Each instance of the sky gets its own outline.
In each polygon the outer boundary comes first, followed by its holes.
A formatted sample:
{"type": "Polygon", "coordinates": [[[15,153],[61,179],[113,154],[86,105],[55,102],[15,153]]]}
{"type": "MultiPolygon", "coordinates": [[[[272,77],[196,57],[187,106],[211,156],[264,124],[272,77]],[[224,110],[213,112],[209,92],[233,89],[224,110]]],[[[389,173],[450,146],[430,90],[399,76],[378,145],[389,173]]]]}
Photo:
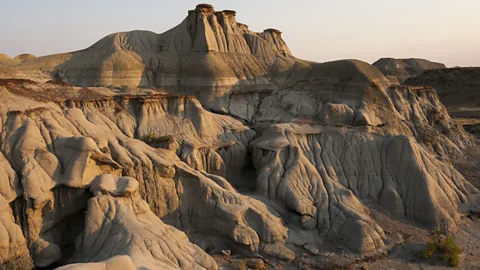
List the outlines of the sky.
{"type": "MultiPolygon", "coordinates": [[[[216,10],[232,9],[237,11],[237,21],[247,24],[252,31],[261,31],[267,28],[275,28],[283,31],[283,37],[289,46],[293,54],[299,58],[321,62],[343,59],[358,59],[371,63],[382,57],[407,58],[421,58],[444,63],[448,66],[480,66],[480,0],[295,0],[213,0],[206,2],[214,5],[216,10]]],[[[161,33],[179,24],[186,16],[188,10],[193,9],[201,1],[181,0],[139,0],[135,1],[117,0],[51,0],[47,1],[31,0],[0,0],[2,15],[0,19],[0,53],[8,54],[12,57],[22,53],[31,53],[38,56],[84,49],[110,33],[134,30],[149,30],[157,33],[161,33]]]]}

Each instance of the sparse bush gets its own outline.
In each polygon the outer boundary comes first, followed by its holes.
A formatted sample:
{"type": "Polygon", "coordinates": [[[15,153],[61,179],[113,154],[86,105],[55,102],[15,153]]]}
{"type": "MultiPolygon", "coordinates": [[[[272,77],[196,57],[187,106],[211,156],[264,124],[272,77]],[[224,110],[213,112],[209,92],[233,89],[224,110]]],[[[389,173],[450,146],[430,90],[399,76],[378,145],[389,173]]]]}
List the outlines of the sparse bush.
{"type": "Polygon", "coordinates": [[[157,138],[156,139],[160,142],[172,141],[173,140],[173,136],[169,135],[164,135],[166,136],[162,136],[157,138]]]}
{"type": "Polygon", "coordinates": [[[156,134],[154,133],[149,133],[149,134],[142,137],[141,140],[148,144],[153,142],[156,137],[156,134]]]}
{"type": "Polygon", "coordinates": [[[460,255],[463,251],[458,246],[454,238],[446,235],[444,231],[438,228],[432,233],[431,241],[427,245],[427,249],[421,252],[423,256],[428,259],[432,258],[437,252],[441,254],[442,259],[443,259],[453,267],[458,267],[461,262],[460,255]]]}
{"type": "Polygon", "coordinates": [[[102,153],[108,153],[109,152],[109,148],[105,146],[106,147],[103,147],[100,149],[102,153]]]}
{"type": "Polygon", "coordinates": [[[158,136],[154,133],[150,133],[147,135],[142,137],[141,140],[146,143],[149,144],[159,144],[164,142],[168,142],[173,140],[173,136],[171,135],[158,136]]]}

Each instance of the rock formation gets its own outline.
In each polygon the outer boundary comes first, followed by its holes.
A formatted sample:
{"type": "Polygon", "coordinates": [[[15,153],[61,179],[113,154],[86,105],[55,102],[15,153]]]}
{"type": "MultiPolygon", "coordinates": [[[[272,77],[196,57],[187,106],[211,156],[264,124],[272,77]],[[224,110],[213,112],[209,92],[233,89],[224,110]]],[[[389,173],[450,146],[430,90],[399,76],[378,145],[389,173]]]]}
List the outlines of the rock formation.
{"type": "Polygon", "coordinates": [[[104,270],[102,269],[111,270],[119,269],[132,270],[136,270],[137,268],[129,256],[124,255],[122,256],[116,256],[102,262],[92,263],[84,263],[70,264],[56,269],[60,270],[104,270]]]}
{"type": "MultiPolygon", "coordinates": [[[[201,171],[197,171],[182,162],[172,151],[151,147],[139,140],[128,136],[128,125],[133,118],[117,104],[111,116],[106,109],[102,111],[95,110],[95,104],[104,109],[116,102],[112,100],[82,100],[77,103],[71,99],[58,103],[36,97],[19,96],[12,83],[1,89],[6,106],[2,112],[2,141],[1,148],[6,157],[7,183],[1,194],[12,206],[26,237],[26,243],[7,207],[5,214],[6,222],[2,222],[11,236],[6,246],[3,258],[7,259],[14,255],[9,251],[17,245],[28,246],[36,266],[45,267],[57,261],[97,261],[99,257],[71,257],[72,252],[90,252],[90,246],[84,246],[87,239],[82,240],[90,225],[103,216],[115,215],[116,211],[101,214],[104,208],[92,209],[94,201],[102,205],[117,205],[126,200],[140,204],[141,209],[126,209],[127,213],[119,214],[118,220],[140,219],[145,220],[142,213],[150,219],[153,211],[167,222],[189,232],[205,235],[199,243],[204,247],[212,250],[226,245],[238,252],[257,252],[261,246],[282,245],[286,238],[286,228],[261,202],[239,194],[224,178],[201,171]],[[118,181],[111,177],[96,179],[106,174],[135,176],[139,181],[141,195],[149,202],[149,206],[138,197],[131,197],[138,185],[136,181],[122,178],[118,181]],[[119,182],[129,187],[127,194],[117,187],[119,182]],[[94,195],[106,193],[107,197],[102,196],[89,199],[94,195]],[[77,220],[85,220],[85,226],[79,226],[77,220]],[[17,179],[14,170],[18,171],[21,177],[17,179]],[[119,201],[115,198],[123,196],[127,198],[119,201]],[[68,231],[71,237],[61,237],[68,231]],[[107,117],[117,117],[114,122],[107,117]],[[135,183],[127,185],[125,181],[135,183]]],[[[175,267],[189,268],[198,256],[193,248],[191,259],[185,256],[180,250],[190,243],[186,240],[178,244],[178,257],[185,261],[175,267]]],[[[229,133],[227,123],[235,124],[236,120],[226,116],[216,116],[229,133]]],[[[155,218],[150,226],[156,229],[162,222],[155,218]]],[[[139,230],[138,225],[123,228],[119,231],[139,230]]],[[[140,258],[142,262],[155,260],[157,256],[150,259],[140,258]]],[[[119,247],[119,256],[128,245],[119,247]]],[[[203,268],[216,268],[214,262],[203,268]]],[[[102,235],[106,240],[117,235],[102,235]]],[[[178,98],[177,106],[187,100],[178,98]]],[[[196,165],[200,158],[193,156],[196,165]]],[[[107,246],[104,254],[111,254],[107,246]]],[[[126,226],[120,221],[119,228],[126,226]]],[[[99,243],[98,250],[105,248],[99,243]]],[[[210,124],[214,124],[213,119],[208,119],[210,124]]],[[[157,263],[153,262],[149,267],[154,267],[157,263]]],[[[178,238],[184,237],[179,231],[178,238]]],[[[100,260],[109,258],[105,255],[100,260]]],[[[104,253],[93,253],[99,256],[104,253]]],[[[163,104],[159,101],[158,108],[163,104]]]]}
{"type": "Polygon", "coordinates": [[[442,102],[450,109],[455,109],[463,107],[476,107],[480,102],[480,97],[479,93],[480,89],[480,68],[470,67],[472,68],[453,68],[427,71],[420,75],[409,79],[405,81],[405,84],[410,85],[423,85],[435,88],[442,102]]]}
{"type": "Polygon", "coordinates": [[[90,189],[94,196],[88,202],[88,208],[85,218],[85,228],[76,243],[76,252],[72,260],[82,262],[99,261],[106,260],[113,256],[122,254],[127,255],[131,258],[133,263],[137,268],[156,269],[216,269],[216,263],[196,245],[190,243],[186,235],[173,227],[164,224],[150,209],[147,203],[141,199],[138,193],[138,183],[135,179],[127,177],[120,177],[104,174],[94,179],[91,184],[90,189]]]}
{"type": "Polygon", "coordinates": [[[415,77],[421,74],[426,70],[445,69],[446,67],[444,64],[433,62],[423,59],[418,59],[414,58],[406,59],[382,58],[372,64],[376,67],[386,76],[392,76],[391,80],[395,83],[396,80],[401,83],[412,77],[415,77]]]}
{"type": "Polygon", "coordinates": [[[385,237],[381,228],[369,219],[359,198],[382,207],[398,218],[408,218],[430,227],[440,224],[453,230],[459,217],[456,213],[458,205],[467,201],[466,195],[477,192],[452,166],[441,162],[421,147],[411,138],[402,135],[396,136],[385,136],[369,133],[361,129],[338,128],[293,124],[280,124],[271,126],[254,143],[254,163],[258,173],[257,184],[257,191],[266,197],[282,202],[287,209],[298,214],[302,226],[307,229],[317,229],[321,232],[338,234],[348,246],[358,251],[370,251],[384,246],[383,240],[385,237]]]}
{"type": "Polygon", "coordinates": [[[60,269],[113,269],[120,265],[134,269],[217,269],[217,264],[208,254],[227,250],[243,256],[261,255],[289,261],[295,260],[296,232],[314,239],[332,236],[338,244],[360,254],[383,250],[391,240],[369,212],[370,207],[381,208],[396,220],[407,220],[428,228],[440,226],[453,232],[459,219],[458,207],[462,205],[462,214],[471,213],[471,199],[479,193],[448,161],[475,145],[475,140],[454,123],[433,88],[395,85],[374,66],[355,60],[315,63],[294,58],[277,29],[268,29],[260,33],[249,31],[248,26],[236,22],[234,10],[215,11],[211,5],[201,3],[176,27],[162,34],[140,31],[109,35],[85,50],[44,57],[0,60],[0,86],[0,264],[29,256],[37,267],[70,264],[60,269]]]}
{"type": "Polygon", "coordinates": [[[258,91],[276,89],[273,76],[283,81],[289,67],[301,65],[302,61],[295,59],[281,37],[281,32],[274,29],[268,29],[260,33],[250,31],[247,26],[236,22],[235,12],[229,11],[216,12],[207,5],[199,5],[195,10],[191,10],[183,22],[171,30],[161,34],[145,31],[137,31],[118,33],[107,36],[88,48],[77,52],[42,57],[34,59],[16,60],[2,68],[0,72],[0,77],[31,79],[44,82],[60,75],[71,84],[83,86],[117,86],[128,85],[157,87],[185,94],[194,94],[205,104],[216,111],[229,112],[230,94],[243,90],[249,91],[256,90],[251,99],[258,98],[258,91]]]}

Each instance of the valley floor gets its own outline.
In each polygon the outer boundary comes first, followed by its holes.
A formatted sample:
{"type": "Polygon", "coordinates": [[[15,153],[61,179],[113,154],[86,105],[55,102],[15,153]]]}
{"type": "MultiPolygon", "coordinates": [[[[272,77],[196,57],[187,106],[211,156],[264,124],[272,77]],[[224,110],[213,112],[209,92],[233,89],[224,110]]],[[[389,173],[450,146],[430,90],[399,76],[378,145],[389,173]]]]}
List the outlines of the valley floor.
{"type": "MultiPolygon", "coordinates": [[[[439,256],[429,259],[424,258],[420,253],[427,248],[426,244],[430,239],[430,231],[418,227],[406,221],[402,223],[397,221],[378,211],[372,211],[371,215],[385,230],[388,235],[396,237],[399,242],[393,245],[383,253],[372,254],[362,257],[349,253],[342,252],[341,247],[333,248],[327,244],[316,255],[298,247],[297,261],[288,263],[262,258],[243,258],[223,255],[213,255],[220,268],[226,270],[243,269],[282,269],[286,270],[301,269],[410,269],[453,269],[439,256]]],[[[457,243],[462,250],[462,263],[459,269],[480,269],[480,219],[476,217],[465,217],[458,226],[458,230],[454,236],[457,243]]]]}

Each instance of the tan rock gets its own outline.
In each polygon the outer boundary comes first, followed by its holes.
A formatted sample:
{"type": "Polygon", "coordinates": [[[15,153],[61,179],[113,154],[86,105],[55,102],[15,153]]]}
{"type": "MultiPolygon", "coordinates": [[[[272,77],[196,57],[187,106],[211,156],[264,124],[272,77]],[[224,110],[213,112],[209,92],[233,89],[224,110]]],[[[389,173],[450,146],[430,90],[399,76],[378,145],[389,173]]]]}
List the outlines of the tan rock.
{"type": "Polygon", "coordinates": [[[137,268],[129,256],[123,255],[119,255],[121,256],[116,256],[109,259],[105,261],[96,263],[86,263],[72,264],[61,267],[55,268],[58,270],[112,270],[119,269],[132,270],[136,270],[137,268]]]}
{"type": "Polygon", "coordinates": [[[445,69],[446,67],[444,64],[433,62],[423,59],[402,59],[386,58],[382,58],[372,64],[376,67],[380,69],[385,76],[392,76],[396,78],[398,82],[402,83],[408,79],[417,76],[421,74],[426,70],[439,69],[445,69]]]}
{"type": "Polygon", "coordinates": [[[236,21],[236,11],[215,11],[211,5],[200,4],[176,27],[162,34],[143,31],[115,33],[80,51],[37,58],[0,59],[0,86],[0,260],[13,260],[29,253],[37,267],[47,267],[54,263],[87,263],[66,267],[95,268],[115,268],[119,263],[129,267],[152,269],[216,269],[216,264],[202,249],[216,253],[226,249],[249,256],[264,254],[292,262],[296,256],[284,243],[302,246],[315,253],[326,235],[358,253],[382,251],[389,238],[370,216],[366,202],[383,208],[394,218],[409,219],[429,228],[439,224],[451,231],[455,230],[460,213],[471,214],[478,209],[471,199],[479,193],[449,163],[449,158],[462,155],[464,150],[475,146],[475,141],[453,122],[432,88],[401,86],[384,76],[378,68],[358,60],[340,60],[321,64],[298,59],[293,56],[278,30],[271,28],[257,34],[236,21]],[[237,189],[252,191],[240,194],[237,189]],[[109,260],[112,256],[127,255],[109,260]]]}

